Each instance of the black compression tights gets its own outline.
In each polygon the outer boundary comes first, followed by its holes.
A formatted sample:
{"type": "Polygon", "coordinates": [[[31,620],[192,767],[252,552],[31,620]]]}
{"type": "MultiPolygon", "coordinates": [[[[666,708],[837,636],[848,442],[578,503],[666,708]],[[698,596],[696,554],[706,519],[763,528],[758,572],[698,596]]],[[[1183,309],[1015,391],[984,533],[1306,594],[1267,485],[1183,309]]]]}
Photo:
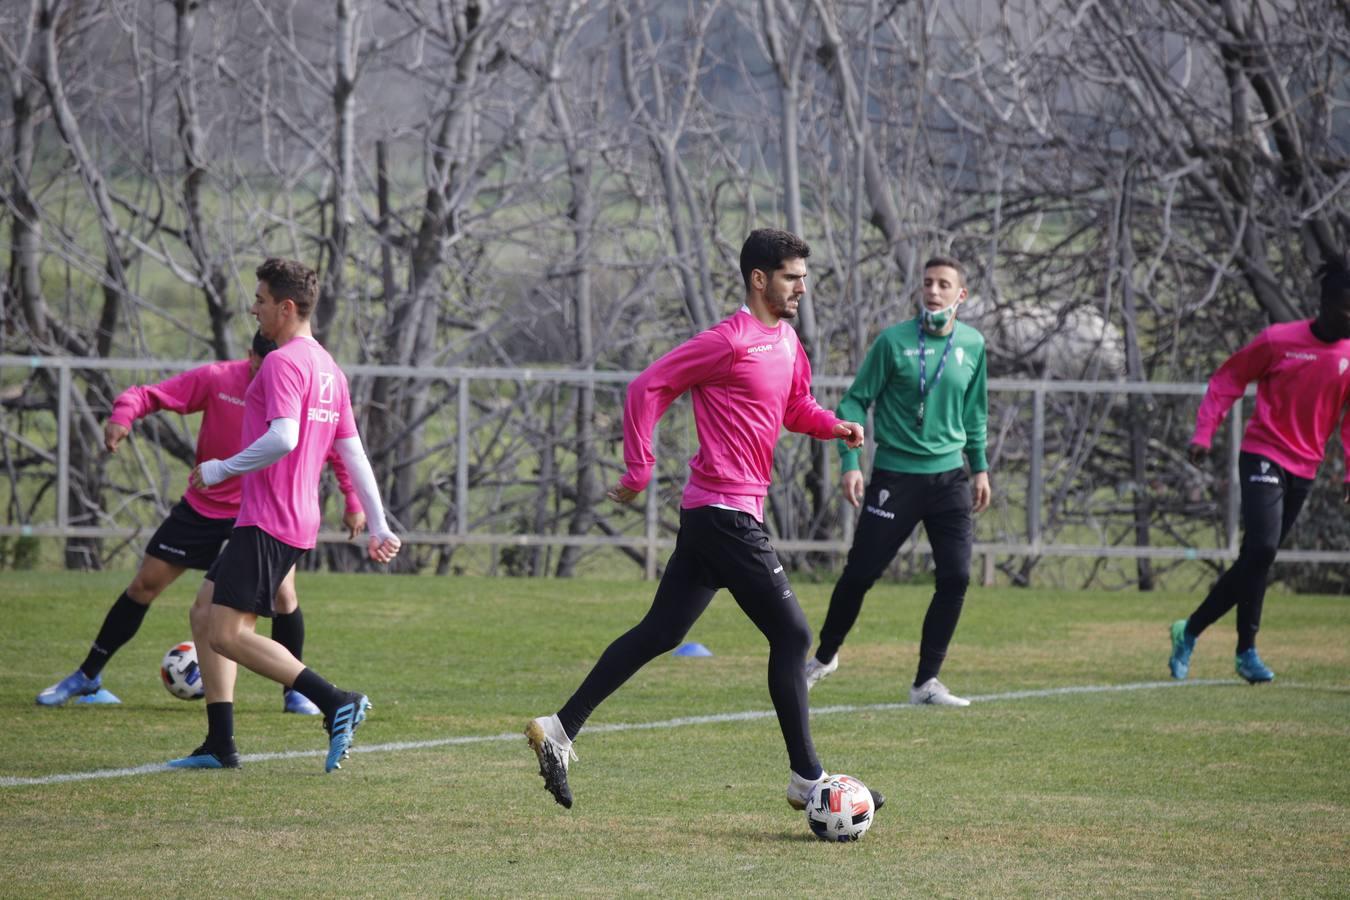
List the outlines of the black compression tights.
{"type": "Polygon", "coordinates": [[[739,513],[742,522],[732,525],[733,512],[706,508],[722,515],[694,517],[705,510],[687,510],[676,551],[667,567],[650,609],[640,622],[609,645],[575,693],[557,713],[569,737],[575,737],[596,707],[648,662],[676,648],[714,597],[717,579],[727,582],[738,604],[769,642],[768,687],[787,746],[791,769],[807,778],[818,774],[820,766],[811,741],[803,663],[811,641],[811,631],[783,572],[766,544],[747,548],[742,530],[751,518],[739,513]]]}

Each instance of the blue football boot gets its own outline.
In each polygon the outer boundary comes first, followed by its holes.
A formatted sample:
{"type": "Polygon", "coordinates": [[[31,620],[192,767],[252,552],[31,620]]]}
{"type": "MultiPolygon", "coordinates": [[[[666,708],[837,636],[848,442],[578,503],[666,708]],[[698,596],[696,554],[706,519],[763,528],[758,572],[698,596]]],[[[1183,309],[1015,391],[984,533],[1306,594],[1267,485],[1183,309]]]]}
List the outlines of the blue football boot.
{"type": "Polygon", "coordinates": [[[338,707],[331,717],[325,717],[323,725],[330,737],[329,749],[325,763],[325,772],[330,772],[341,767],[341,761],[348,757],[355,730],[364,720],[371,704],[366,695],[354,692],[348,694],[344,703],[338,707]]]}
{"type": "Polygon", "coordinates": [[[36,695],[36,704],[51,707],[63,705],[73,697],[81,697],[97,694],[101,688],[101,675],[90,679],[79,668],[70,675],[36,695]]]}
{"type": "Polygon", "coordinates": [[[1253,646],[1235,657],[1235,663],[1236,673],[1251,684],[1264,683],[1274,681],[1275,675],[1263,662],[1253,646]]]}
{"type": "Polygon", "coordinates": [[[1183,680],[1187,678],[1189,671],[1190,660],[1195,644],[1195,637],[1187,634],[1186,629],[1188,620],[1184,619],[1172,623],[1170,632],[1172,649],[1169,664],[1171,675],[1174,679],[1183,680]]]}
{"type": "Polygon", "coordinates": [[[283,691],[284,703],[283,712],[309,716],[320,715],[322,711],[304,695],[293,689],[288,688],[283,691]]]}
{"type": "Polygon", "coordinates": [[[223,749],[214,749],[204,744],[185,757],[172,760],[167,763],[168,767],[178,769],[240,769],[240,757],[232,741],[230,747],[223,749]]]}

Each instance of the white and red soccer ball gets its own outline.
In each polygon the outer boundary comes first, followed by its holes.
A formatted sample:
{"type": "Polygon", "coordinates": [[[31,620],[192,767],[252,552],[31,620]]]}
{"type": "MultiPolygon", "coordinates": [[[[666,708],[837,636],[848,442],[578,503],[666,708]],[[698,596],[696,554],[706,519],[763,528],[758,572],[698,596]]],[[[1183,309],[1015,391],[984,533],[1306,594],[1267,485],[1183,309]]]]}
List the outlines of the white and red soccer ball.
{"type": "Polygon", "coordinates": [[[193,642],[183,642],[170,649],[164,656],[161,664],[160,675],[165,688],[175,697],[185,700],[201,699],[204,695],[204,687],[199,667],[197,654],[193,642]]]}
{"type": "Polygon", "coordinates": [[[809,794],[806,801],[805,814],[812,833],[821,840],[833,842],[857,841],[871,826],[875,812],[873,797],[869,789],[859,779],[846,775],[832,775],[818,783],[809,794]]]}

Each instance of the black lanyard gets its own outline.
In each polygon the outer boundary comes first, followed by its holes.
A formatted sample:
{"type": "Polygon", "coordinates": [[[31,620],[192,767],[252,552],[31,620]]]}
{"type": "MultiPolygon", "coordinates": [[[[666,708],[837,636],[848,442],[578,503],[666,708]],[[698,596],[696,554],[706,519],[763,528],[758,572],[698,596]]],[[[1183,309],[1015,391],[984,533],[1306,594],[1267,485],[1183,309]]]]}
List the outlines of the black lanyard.
{"type": "MultiPolygon", "coordinates": [[[[925,346],[926,342],[926,333],[920,316],[918,323],[919,398],[916,427],[923,428],[926,405],[926,396],[931,390],[927,382],[925,346]]],[[[955,334],[955,327],[948,337],[933,378],[934,387],[942,376],[947,358],[952,346],[955,334]]]]}

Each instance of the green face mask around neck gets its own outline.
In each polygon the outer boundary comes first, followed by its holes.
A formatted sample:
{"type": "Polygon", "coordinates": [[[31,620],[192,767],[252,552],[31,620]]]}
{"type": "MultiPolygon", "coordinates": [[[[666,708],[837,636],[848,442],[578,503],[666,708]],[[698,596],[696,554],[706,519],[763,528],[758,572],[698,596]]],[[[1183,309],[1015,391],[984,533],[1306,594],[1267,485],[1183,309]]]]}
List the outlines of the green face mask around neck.
{"type": "Polygon", "coordinates": [[[939,332],[945,329],[955,318],[959,302],[938,310],[930,310],[925,307],[921,307],[921,320],[924,328],[930,332],[939,332]]]}

